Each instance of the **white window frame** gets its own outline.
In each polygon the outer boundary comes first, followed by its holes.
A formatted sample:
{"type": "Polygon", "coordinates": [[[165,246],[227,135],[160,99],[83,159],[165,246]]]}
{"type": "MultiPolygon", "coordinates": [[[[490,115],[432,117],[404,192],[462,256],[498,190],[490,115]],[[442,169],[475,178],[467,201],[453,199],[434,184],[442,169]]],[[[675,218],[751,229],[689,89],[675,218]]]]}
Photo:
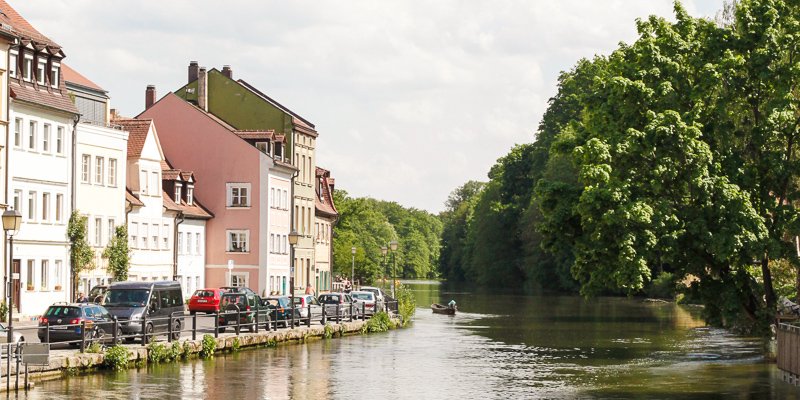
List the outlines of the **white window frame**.
{"type": "Polygon", "coordinates": [[[248,287],[248,282],[249,274],[246,272],[232,272],[230,278],[231,282],[231,286],[238,287],[248,287]]]}
{"type": "Polygon", "coordinates": [[[63,260],[55,260],[54,271],[54,281],[53,279],[54,286],[54,290],[63,290],[62,280],[63,272],[63,260]],[[56,287],[60,287],[62,289],[56,289],[56,287]]]}
{"type": "Polygon", "coordinates": [[[193,185],[189,184],[188,186],[187,184],[187,189],[186,193],[187,199],[187,205],[193,205],[193,185]]]}
{"type": "Polygon", "coordinates": [[[42,57],[37,57],[36,70],[36,82],[41,86],[47,85],[46,84],[47,59],[42,57]]]}
{"type": "Polygon", "coordinates": [[[43,222],[49,222],[50,218],[50,199],[51,195],[47,192],[43,192],[42,195],[42,213],[41,218],[43,222]]]}
{"type": "Polygon", "coordinates": [[[31,120],[29,123],[29,128],[28,139],[29,137],[28,149],[32,151],[36,151],[37,149],[36,143],[37,139],[37,128],[38,124],[37,121],[31,120]]]}
{"type": "Polygon", "coordinates": [[[56,212],[55,219],[57,223],[63,223],[64,217],[64,212],[63,214],[64,209],[63,204],[64,195],[62,194],[56,194],[56,212]]]}
{"type": "Polygon", "coordinates": [[[183,243],[184,239],[183,237],[183,233],[179,232],[178,235],[178,245],[177,243],[178,250],[178,254],[183,254],[184,248],[183,243]]]}
{"type": "Polygon", "coordinates": [[[250,249],[249,242],[249,230],[226,230],[226,241],[227,245],[226,250],[229,253],[249,253],[250,249]]]}
{"type": "Polygon", "coordinates": [[[148,236],[149,232],[149,224],[145,223],[142,223],[141,226],[142,229],[142,233],[140,237],[142,238],[142,242],[140,246],[140,248],[145,249],[149,249],[149,242],[148,244],[149,238],[148,236]]]}
{"type": "Polygon", "coordinates": [[[81,183],[90,183],[89,178],[90,180],[91,160],[91,156],[87,154],[82,154],[81,177],[81,183]]]}
{"type": "Polygon", "coordinates": [[[149,176],[148,171],[144,170],[140,170],[140,191],[141,193],[146,195],[148,192],[148,182],[149,176]]]}
{"type": "Polygon", "coordinates": [[[36,219],[37,195],[37,191],[29,191],[28,196],[28,221],[35,221],[36,219]]]}
{"type": "Polygon", "coordinates": [[[169,248],[169,240],[170,234],[171,232],[168,224],[164,224],[163,226],[162,247],[163,250],[168,250],[169,248]]]}
{"type": "Polygon", "coordinates": [[[50,83],[52,88],[57,88],[59,87],[60,79],[60,64],[58,63],[53,62],[51,65],[50,77],[51,81],[50,83]]]}
{"type": "Polygon", "coordinates": [[[152,196],[160,196],[160,182],[159,175],[157,171],[152,171],[151,174],[151,178],[150,187],[152,188],[151,193],[152,196]]]}
{"type": "Polygon", "coordinates": [[[181,202],[182,187],[181,184],[176,181],[175,183],[174,192],[174,197],[176,204],[180,204],[181,202]]]}
{"type": "Polygon", "coordinates": [[[196,242],[195,240],[196,253],[197,255],[201,255],[201,233],[197,232],[198,233],[195,233],[196,242]]]}
{"type": "Polygon", "coordinates": [[[25,52],[23,55],[23,69],[22,73],[24,81],[28,82],[32,82],[33,66],[33,54],[25,52]]]}
{"type": "Polygon", "coordinates": [[[15,118],[14,139],[14,147],[19,148],[23,148],[23,134],[24,136],[23,127],[24,122],[22,118],[15,118]]]}
{"type": "Polygon", "coordinates": [[[114,239],[115,235],[115,231],[116,227],[114,218],[109,218],[107,223],[108,229],[108,241],[110,242],[113,237],[114,239]]]}
{"type": "Polygon", "coordinates": [[[100,156],[95,156],[95,184],[100,185],[104,184],[105,171],[104,164],[104,157],[100,156]]]}
{"type": "Polygon", "coordinates": [[[9,64],[9,76],[16,78],[17,76],[18,65],[19,59],[19,55],[18,51],[11,51],[10,53],[9,64]]]}
{"type": "Polygon", "coordinates": [[[63,126],[59,126],[57,127],[56,148],[56,153],[62,155],[64,154],[64,134],[65,130],[63,126]]]}
{"type": "Polygon", "coordinates": [[[129,240],[129,244],[131,248],[138,248],[139,245],[138,240],[138,229],[139,225],[138,222],[131,222],[130,225],[129,240]]]}
{"type": "Polygon", "coordinates": [[[94,237],[95,245],[99,247],[100,246],[102,245],[102,230],[103,226],[102,219],[101,217],[96,217],[94,223],[95,221],[95,233],[94,237]]]}
{"type": "Polygon", "coordinates": [[[42,140],[43,138],[42,147],[42,151],[45,152],[49,153],[52,151],[51,148],[51,125],[46,123],[44,124],[43,125],[43,133],[42,140]]]}
{"type": "Polygon", "coordinates": [[[115,187],[117,186],[117,159],[113,158],[109,158],[108,169],[108,183],[107,181],[108,186],[115,187]]]}
{"type": "Polygon", "coordinates": [[[250,198],[252,193],[250,183],[226,183],[227,203],[227,208],[249,208],[251,204],[250,198]],[[242,195],[242,190],[243,188],[246,194],[242,195]],[[237,204],[233,204],[235,200],[237,204]]]}
{"type": "Polygon", "coordinates": [[[16,189],[18,190],[14,190],[13,206],[14,210],[18,211],[22,214],[23,212],[21,208],[22,206],[22,190],[16,189]]]}

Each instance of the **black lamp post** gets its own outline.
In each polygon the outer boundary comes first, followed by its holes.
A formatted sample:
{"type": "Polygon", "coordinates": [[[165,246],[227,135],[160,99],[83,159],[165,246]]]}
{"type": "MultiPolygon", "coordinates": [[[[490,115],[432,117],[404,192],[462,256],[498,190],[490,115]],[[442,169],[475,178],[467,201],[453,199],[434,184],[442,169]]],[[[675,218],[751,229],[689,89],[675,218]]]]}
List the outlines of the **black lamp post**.
{"type": "Polygon", "coordinates": [[[351,265],[351,288],[354,288],[354,259],[356,252],[356,247],[351,247],[352,262],[351,265]]]}
{"type": "Polygon", "coordinates": [[[386,257],[388,250],[389,249],[385,246],[381,246],[381,253],[383,257],[383,265],[384,269],[383,278],[384,276],[383,283],[383,287],[385,290],[385,283],[386,277],[388,274],[388,266],[386,262],[386,257]]]}
{"type": "Polygon", "coordinates": [[[395,298],[395,274],[396,260],[396,256],[395,254],[398,248],[398,242],[396,241],[391,241],[389,244],[390,248],[392,252],[392,282],[391,286],[392,292],[392,297],[395,298]]]}
{"type": "Polygon", "coordinates": [[[291,314],[291,318],[292,330],[294,326],[294,290],[295,260],[295,246],[298,242],[300,236],[294,228],[288,236],[288,240],[290,245],[291,254],[290,255],[290,263],[291,267],[290,276],[290,291],[292,310],[291,314]]]}
{"type": "Polygon", "coordinates": [[[13,343],[13,299],[12,295],[13,279],[12,267],[13,263],[13,238],[18,232],[20,228],[22,216],[20,212],[16,210],[6,210],[2,215],[3,228],[7,237],[9,238],[9,256],[6,281],[6,293],[8,308],[8,318],[7,343],[13,343]]]}

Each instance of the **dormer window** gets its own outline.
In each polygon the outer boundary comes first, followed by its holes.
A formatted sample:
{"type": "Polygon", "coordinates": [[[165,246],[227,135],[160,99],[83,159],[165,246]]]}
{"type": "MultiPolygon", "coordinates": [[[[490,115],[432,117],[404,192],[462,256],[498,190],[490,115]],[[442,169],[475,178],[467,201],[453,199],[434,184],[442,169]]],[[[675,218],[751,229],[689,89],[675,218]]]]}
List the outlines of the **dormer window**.
{"type": "Polygon", "coordinates": [[[193,186],[189,185],[188,187],[187,185],[187,205],[193,205],[193,186]]]}
{"type": "Polygon", "coordinates": [[[318,191],[318,195],[321,201],[322,199],[323,201],[323,183],[322,179],[319,180],[318,191]]]}
{"type": "Polygon", "coordinates": [[[16,78],[17,77],[18,61],[19,57],[18,52],[12,51],[11,53],[10,51],[9,68],[9,76],[16,78]]]}
{"type": "Polygon", "coordinates": [[[46,59],[39,57],[41,58],[38,58],[36,73],[37,83],[43,87],[46,83],[46,59]]]}
{"type": "Polygon", "coordinates": [[[174,195],[174,199],[177,204],[180,204],[182,192],[181,193],[182,188],[180,183],[176,182],[175,187],[174,195]]]}
{"type": "Polygon", "coordinates": [[[59,86],[60,78],[60,64],[53,63],[51,69],[51,76],[50,81],[51,87],[56,88],[60,87],[59,86]]]}
{"type": "Polygon", "coordinates": [[[269,143],[267,142],[256,142],[255,145],[256,148],[263,153],[268,154],[269,154],[269,143]]]}
{"type": "Polygon", "coordinates": [[[24,54],[23,67],[22,73],[23,75],[23,80],[29,82],[32,80],[33,66],[33,55],[29,54],[24,54]]]}
{"type": "Polygon", "coordinates": [[[283,159],[282,148],[282,143],[276,142],[274,145],[274,151],[275,157],[279,159],[283,159]]]}

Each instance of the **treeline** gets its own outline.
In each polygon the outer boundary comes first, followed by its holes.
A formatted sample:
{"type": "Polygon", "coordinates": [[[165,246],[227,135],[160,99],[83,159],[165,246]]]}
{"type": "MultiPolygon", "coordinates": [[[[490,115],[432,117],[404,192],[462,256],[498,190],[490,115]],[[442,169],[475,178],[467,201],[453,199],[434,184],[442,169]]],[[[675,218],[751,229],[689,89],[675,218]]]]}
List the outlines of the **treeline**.
{"type": "Polygon", "coordinates": [[[356,247],[355,262],[355,277],[363,282],[373,282],[384,276],[391,276],[391,251],[386,256],[386,265],[381,250],[382,245],[388,247],[391,241],[398,241],[398,249],[394,253],[396,265],[395,275],[400,278],[433,278],[438,276],[438,262],[440,251],[439,239],[441,234],[442,224],[438,217],[425,211],[413,208],[405,208],[394,202],[381,201],[370,198],[352,198],[343,190],[336,190],[333,195],[339,215],[339,219],[334,229],[333,249],[334,253],[334,273],[350,278],[352,263],[351,247],[356,247]]]}
{"type": "Polygon", "coordinates": [[[763,331],[775,313],[777,296],[795,294],[799,263],[795,239],[800,230],[799,188],[800,90],[800,2],[793,0],[745,0],[727,5],[716,20],[693,18],[676,2],[674,23],[658,16],[637,21],[638,38],[633,44],[622,44],[610,55],[582,61],[559,77],[558,92],[550,101],[532,144],[519,145],[492,167],[487,184],[469,182],[452,193],[443,216],[441,269],[444,276],[488,285],[541,287],[592,295],[609,292],[639,294],[657,284],[703,305],[709,323],[763,331]]]}

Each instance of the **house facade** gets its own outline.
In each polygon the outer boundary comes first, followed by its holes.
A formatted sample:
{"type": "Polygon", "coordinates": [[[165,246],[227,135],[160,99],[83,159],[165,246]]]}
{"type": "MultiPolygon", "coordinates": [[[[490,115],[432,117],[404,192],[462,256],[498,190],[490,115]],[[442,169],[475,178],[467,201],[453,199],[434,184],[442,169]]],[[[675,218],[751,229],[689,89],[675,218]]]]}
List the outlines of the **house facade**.
{"type": "Polygon", "coordinates": [[[125,186],[128,133],[119,126],[109,124],[109,98],[106,91],[67,65],[61,64],[67,89],[82,115],[76,127],[76,149],[75,166],[76,170],[75,189],[75,208],[87,218],[88,241],[95,251],[94,268],[80,272],[78,287],[81,292],[88,293],[92,286],[111,283],[112,279],[107,270],[108,260],[102,257],[103,252],[114,235],[117,226],[125,224],[125,186]]]}
{"type": "MultiPolygon", "coordinates": [[[[206,259],[206,286],[248,286],[263,295],[288,289],[282,282],[288,282],[289,190],[289,183],[295,168],[266,152],[283,149],[283,136],[271,131],[240,131],[208,112],[204,104],[195,105],[171,93],[156,102],[148,87],[146,94],[146,110],[137,117],[152,119],[158,128],[166,157],[176,165],[189,169],[202,184],[195,189],[196,196],[204,199],[204,205],[214,217],[207,222],[206,259]]],[[[201,70],[197,79],[204,79],[205,71],[201,70]]]]}
{"type": "Polygon", "coordinates": [[[330,175],[330,171],[317,167],[315,172],[316,178],[315,191],[316,189],[315,202],[315,207],[316,221],[314,229],[315,255],[315,268],[317,272],[317,276],[315,282],[317,292],[331,291],[333,250],[332,242],[333,236],[333,228],[339,216],[334,203],[333,194],[335,183],[334,179],[330,175]]]}
{"type": "MultiPolygon", "coordinates": [[[[18,43],[18,36],[10,26],[10,22],[7,16],[0,15],[0,22],[2,22],[2,27],[0,27],[0,143],[0,172],[2,172],[0,179],[0,192],[3,196],[0,202],[0,212],[4,212],[8,209],[15,208],[9,195],[7,177],[5,173],[9,167],[10,129],[12,128],[9,122],[9,106],[8,101],[2,99],[8,99],[9,92],[8,81],[8,76],[9,66],[8,62],[10,49],[18,43]]],[[[0,257],[4,260],[8,260],[8,255],[7,250],[8,242],[4,240],[4,244],[0,248],[0,257]]],[[[2,276],[7,280],[7,268],[3,268],[2,276]]],[[[0,291],[5,297],[6,293],[6,284],[0,291]]],[[[0,8],[6,4],[0,3],[0,8]]]]}
{"type": "Polygon", "coordinates": [[[61,72],[61,63],[65,56],[59,45],[39,32],[5,2],[0,2],[0,9],[13,29],[19,36],[19,41],[10,47],[8,55],[9,122],[11,131],[9,140],[8,171],[9,180],[7,189],[10,204],[23,214],[21,230],[14,238],[14,258],[11,269],[20,276],[12,286],[12,304],[21,316],[39,316],[52,302],[69,300],[69,245],[66,234],[66,228],[73,205],[73,149],[74,127],[78,112],[68,95],[61,72]]]}

